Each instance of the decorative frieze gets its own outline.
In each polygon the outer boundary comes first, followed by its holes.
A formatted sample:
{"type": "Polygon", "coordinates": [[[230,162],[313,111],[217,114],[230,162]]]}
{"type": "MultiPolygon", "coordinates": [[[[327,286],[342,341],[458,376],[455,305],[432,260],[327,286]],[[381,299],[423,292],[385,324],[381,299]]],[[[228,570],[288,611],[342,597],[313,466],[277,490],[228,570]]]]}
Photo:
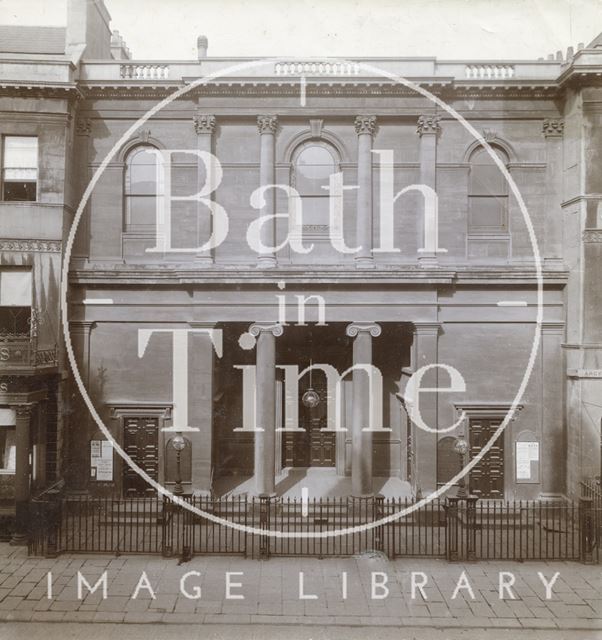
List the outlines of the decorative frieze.
{"type": "Polygon", "coordinates": [[[602,229],[585,229],[582,234],[583,242],[588,243],[602,243],[602,229]]]}
{"type": "Polygon", "coordinates": [[[215,128],[216,119],[214,115],[202,114],[198,114],[193,117],[193,122],[195,130],[197,135],[202,134],[212,134],[215,128]]]}
{"type": "Polygon", "coordinates": [[[418,118],[417,129],[417,133],[421,136],[427,134],[438,134],[440,130],[440,116],[423,115],[418,118]]]}
{"type": "Polygon", "coordinates": [[[355,117],[355,130],[358,135],[367,134],[374,135],[376,128],[376,116],[368,115],[364,115],[355,117]]]}
{"type": "Polygon", "coordinates": [[[257,119],[258,128],[260,134],[270,133],[275,134],[277,130],[278,122],[277,116],[273,115],[260,115],[257,119]]]}
{"type": "Polygon", "coordinates": [[[0,251],[27,252],[36,252],[57,253],[61,252],[61,241],[45,240],[23,239],[0,239],[0,251]]]}
{"type": "Polygon", "coordinates": [[[562,120],[548,119],[544,119],[542,127],[542,132],[546,138],[551,137],[562,137],[564,128],[564,123],[562,120]]]}

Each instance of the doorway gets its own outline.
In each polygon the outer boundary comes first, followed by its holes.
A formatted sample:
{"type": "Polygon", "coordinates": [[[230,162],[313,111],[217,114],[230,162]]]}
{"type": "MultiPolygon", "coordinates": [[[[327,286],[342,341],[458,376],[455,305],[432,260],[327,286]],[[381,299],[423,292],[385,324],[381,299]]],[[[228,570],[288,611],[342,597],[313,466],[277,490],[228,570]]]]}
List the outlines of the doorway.
{"type": "MultiPolygon", "coordinates": [[[[150,416],[129,416],[124,419],[124,434],[123,447],[127,455],[154,480],[158,481],[159,457],[158,439],[159,427],[159,418],[150,416]]],[[[124,462],[123,467],[123,495],[127,497],[142,497],[154,494],[154,489],[134,470],[124,462]]]]}
{"type": "Polygon", "coordinates": [[[282,463],[283,467],[336,467],[336,432],[322,430],[327,427],[327,393],[326,378],[323,372],[317,371],[312,373],[311,379],[306,375],[299,381],[299,426],[304,431],[297,433],[283,432],[282,463]],[[319,402],[314,406],[307,402],[307,392],[313,392],[319,402]]]}
{"type": "MultiPolygon", "coordinates": [[[[491,448],[471,471],[469,482],[470,493],[475,495],[482,499],[504,499],[504,434],[502,433],[496,440],[491,448]]],[[[476,457],[493,436],[501,423],[501,419],[469,418],[470,460],[476,457]]]]}

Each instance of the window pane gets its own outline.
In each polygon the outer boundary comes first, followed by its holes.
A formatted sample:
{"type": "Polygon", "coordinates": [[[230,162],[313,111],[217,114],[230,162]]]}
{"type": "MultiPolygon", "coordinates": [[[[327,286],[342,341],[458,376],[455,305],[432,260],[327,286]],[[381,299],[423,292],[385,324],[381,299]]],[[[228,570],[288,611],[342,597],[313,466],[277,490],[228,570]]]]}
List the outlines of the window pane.
{"type": "Polygon", "coordinates": [[[4,173],[4,179],[7,181],[36,181],[37,177],[37,169],[18,168],[20,169],[6,169],[4,173]]]}
{"type": "Polygon", "coordinates": [[[29,307],[32,303],[32,275],[30,270],[22,270],[17,269],[13,270],[8,270],[0,272],[0,306],[14,306],[29,307]]]}
{"type": "Polygon", "coordinates": [[[37,195],[37,182],[16,182],[4,181],[3,190],[3,200],[17,202],[36,201],[37,195]]]}
{"type": "Polygon", "coordinates": [[[157,177],[156,160],[155,154],[147,148],[140,148],[128,157],[126,177],[126,193],[134,195],[154,195],[156,192],[156,181],[157,177]]]}
{"type": "Polygon", "coordinates": [[[317,145],[313,145],[307,147],[302,150],[297,159],[297,165],[330,165],[334,167],[334,159],[332,155],[325,147],[317,145]]]}
{"type": "Polygon", "coordinates": [[[4,472],[15,472],[16,445],[16,427],[10,427],[2,426],[0,429],[0,470],[4,472]]]}
{"type": "Polygon", "coordinates": [[[310,225],[329,225],[329,197],[301,197],[302,207],[302,222],[303,226],[310,225]]]}
{"type": "Polygon", "coordinates": [[[321,187],[329,185],[329,177],[338,170],[332,154],[328,150],[320,146],[311,146],[305,148],[299,155],[296,162],[295,171],[295,187],[301,195],[316,195],[323,196],[329,193],[321,187]]]}
{"type": "Polygon", "coordinates": [[[507,193],[506,186],[506,180],[497,166],[492,164],[488,165],[475,164],[471,166],[470,175],[470,191],[471,195],[504,195],[507,193]]]}
{"type": "Polygon", "coordinates": [[[36,137],[5,136],[4,141],[4,153],[3,166],[5,169],[12,168],[37,168],[38,164],[38,141],[36,137]]]}
{"type": "Polygon", "coordinates": [[[156,221],[156,198],[152,196],[129,196],[127,199],[127,217],[126,228],[155,225],[156,221]]]}
{"type": "Polygon", "coordinates": [[[8,306],[6,307],[0,307],[0,334],[10,334],[24,336],[29,336],[31,332],[31,307],[20,307],[8,306]]]}
{"type": "Polygon", "coordinates": [[[469,197],[469,231],[505,231],[507,227],[506,221],[507,197],[473,197],[469,197]]]}

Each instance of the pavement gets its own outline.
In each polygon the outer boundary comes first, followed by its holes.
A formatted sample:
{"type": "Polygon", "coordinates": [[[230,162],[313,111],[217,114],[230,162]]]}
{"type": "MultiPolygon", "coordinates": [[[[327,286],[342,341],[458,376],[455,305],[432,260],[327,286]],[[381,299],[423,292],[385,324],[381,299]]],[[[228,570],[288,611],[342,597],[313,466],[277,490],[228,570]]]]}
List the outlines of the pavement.
{"type": "Polygon", "coordinates": [[[482,638],[486,628],[488,638],[513,638],[519,630],[527,638],[582,638],[602,640],[602,573],[600,567],[567,562],[502,562],[450,563],[433,559],[399,559],[391,561],[374,553],[351,558],[273,558],[262,561],[233,556],[201,556],[183,564],[157,556],[63,555],[56,559],[29,557],[23,548],[0,544],[0,639],[82,638],[82,627],[89,638],[108,637],[129,622],[127,637],[164,638],[279,638],[312,640],[341,638],[420,639],[482,638]],[[106,595],[101,582],[93,594],[81,579],[78,595],[78,573],[93,587],[106,571],[106,595]],[[558,573],[548,598],[539,572],[548,583],[558,573]],[[512,586],[500,594],[500,580],[512,586]],[[182,624],[191,634],[176,633],[182,624]],[[300,571],[304,577],[300,599],[300,571]],[[53,592],[48,593],[49,571],[53,592]],[[426,580],[422,593],[417,586],[426,580]]]}

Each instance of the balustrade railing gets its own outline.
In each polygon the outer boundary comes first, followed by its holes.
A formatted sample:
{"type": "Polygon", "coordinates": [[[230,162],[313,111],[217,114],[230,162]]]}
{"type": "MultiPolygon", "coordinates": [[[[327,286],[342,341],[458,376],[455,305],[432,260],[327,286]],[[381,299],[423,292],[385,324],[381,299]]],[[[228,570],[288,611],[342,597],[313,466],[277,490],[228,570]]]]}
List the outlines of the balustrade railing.
{"type": "Polygon", "coordinates": [[[281,76],[315,75],[322,76],[351,76],[360,74],[360,64],[353,62],[313,62],[295,61],[293,62],[279,62],[275,64],[274,71],[276,75],[281,76]]]}
{"type": "Polygon", "coordinates": [[[122,79],[145,80],[165,80],[169,78],[169,65],[165,64],[137,64],[120,64],[120,76],[122,79]]]}
{"type": "Polygon", "coordinates": [[[515,77],[515,70],[514,65],[504,64],[470,64],[465,66],[465,74],[467,79],[483,79],[487,80],[498,79],[509,79],[515,77]]]}

